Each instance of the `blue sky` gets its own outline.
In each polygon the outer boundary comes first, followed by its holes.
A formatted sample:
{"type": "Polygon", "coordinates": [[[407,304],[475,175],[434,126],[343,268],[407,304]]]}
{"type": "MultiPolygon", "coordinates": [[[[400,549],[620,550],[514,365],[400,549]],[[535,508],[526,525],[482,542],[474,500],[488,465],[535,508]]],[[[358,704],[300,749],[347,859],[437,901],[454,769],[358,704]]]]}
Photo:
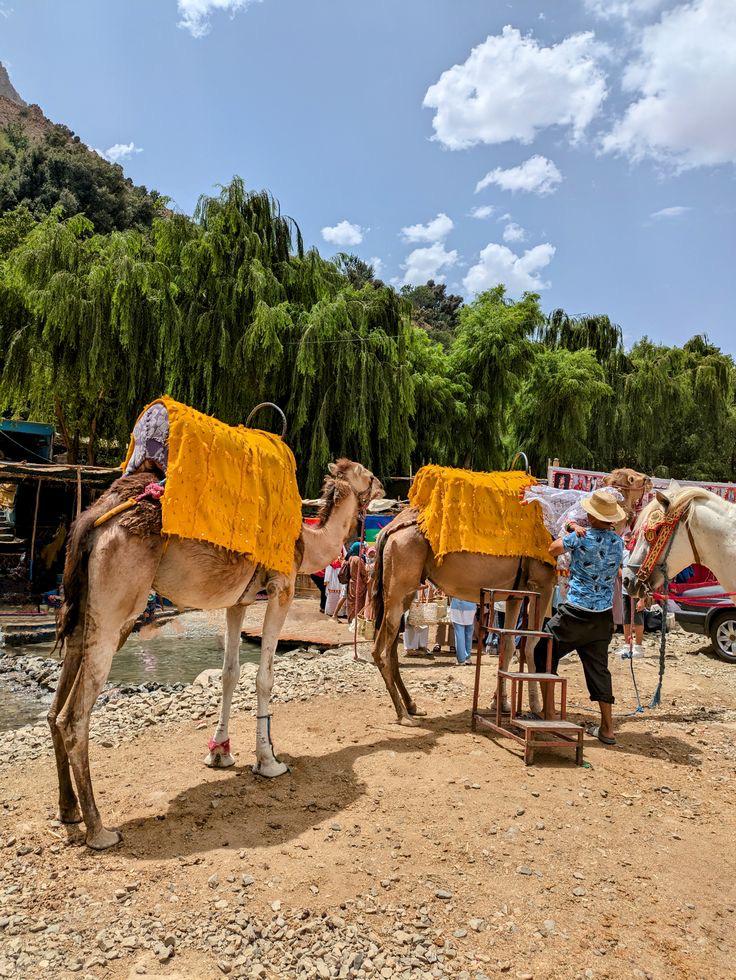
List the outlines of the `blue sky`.
{"type": "Polygon", "coordinates": [[[736,308],[734,174],[736,158],[736,4],[731,0],[542,0],[508,3],[489,0],[219,0],[0,0],[0,58],[22,96],[77,132],[87,144],[118,156],[130,177],[168,194],[180,209],[191,213],[198,196],[239,173],[252,188],[267,187],[325,256],[343,248],[380,261],[382,278],[399,282],[435,276],[466,296],[503,278],[515,296],[525,287],[539,289],[544,309],[606,313],[622,326],[628,343],[645,334],[675,344],[700,331],[736,354],[732,312],[736,308]],[[471,216],[476,208],[494,209],[483,217],[471,216]]]}

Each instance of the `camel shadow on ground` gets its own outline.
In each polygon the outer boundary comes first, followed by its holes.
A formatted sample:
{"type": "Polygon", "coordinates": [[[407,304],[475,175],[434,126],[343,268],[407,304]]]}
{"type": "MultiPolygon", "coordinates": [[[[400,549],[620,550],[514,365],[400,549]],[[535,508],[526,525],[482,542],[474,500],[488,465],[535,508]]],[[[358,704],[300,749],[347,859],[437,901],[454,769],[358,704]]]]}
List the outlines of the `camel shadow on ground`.
{"type": "MultiPolygon", "coordinates": [[[[346,746],[323,754],[279,755],[291,768],[291,772],[272,781],[253,775],[249,766],[237,766],[217,772],[206,770],[207,776],[183,790],[169,801],[166,813],[130,819],[117,825],[123,834],[123,842],[114,852],[145,860],[156,860],[202,854],[222,847],[254,849],[287,844],[332,816],[334,822],[341,812],[367,793],[367,786],[356,771],[361,759],[380,753],[388,754],[387,766],[394,755],[407,754],[429,756],[443,734],[466,734],[469,728],[469,711],[448,717],[422,718],[420,727],[403,729],[396,726],[396,735],[346,746]]],[[[389,728],[388,718],[385,726],[376,725],[366,734],[379,733],[389,728]]],[[[381,805],[381,794],[376,789],[374,798],[377,812],[381,805]]],[[[343,829],[350,834],[359,832],[346,825],[343,829]]],[[[322,833],[329,829],[328,824],[319,828],[322,833]]]]}
{"type": "MultiPolygon", "coordinates": [[[[291,772],[273,781],[253,775],[248,765],[212,773],[177,793],[168,803],[167,812],[129,819],[118,826],[124,837],[116,851],[142,861],[194,857],[221,848],[256,850],[276,845],[285,846],[315,830],[314,848],[319,848],[323,836],[340,815],[360,798],[370,795],[377,815],[381,812],[383,804],[380,787],[370,791],[358,772],[361,760],[385,752],[387,767],[396,755],[412,754],[429,758],[443,735],[467,735],[470,730],[470,711],[464,711],[451,715],[420,719],[420,725],[412,729],[396,729],[396,734],[342,747],[325,753],[282,756],[292,766],[291,772]]],[[[663,749],[665,758],[677,764],[698,765],[689,758],[693,747],[674,737],[659,738],[638,732],[621,732],[615,751],[657,759],[663,749]]],[[[545,770],[575,767],[569,751],[542,753],[534,763],[545,770]]],[[[336,832],[360,837],[360,826],[345,823],[336,832]]],[[[516,752],[519,747],[501,737],[494,742],[505,751],[516,752]]],[[[364,738],[390,730],[388,718],[385,725],[374,724],[364,738]]]]}

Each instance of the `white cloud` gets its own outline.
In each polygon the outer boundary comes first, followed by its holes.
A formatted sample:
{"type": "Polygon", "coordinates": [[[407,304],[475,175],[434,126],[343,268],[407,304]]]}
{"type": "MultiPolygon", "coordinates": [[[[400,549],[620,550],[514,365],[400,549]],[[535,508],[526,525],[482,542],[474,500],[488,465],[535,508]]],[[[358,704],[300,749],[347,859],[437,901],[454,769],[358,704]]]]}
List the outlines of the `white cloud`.
{"type": "Polygon", "coordinates": [[[688,206],[670,206],[652,213],[650,217],[654,219],[663,219],[679,217],[693,209],[688,206]]]}
{"type": "Polygon", "coordinates": [[[132,156],[143,152],[143,148],[136,146],[132,141],[126,144],[117,143],[105,150],[95,150],[95,152],[112,163],[119,163],[124,160],[128,159],[132,156]]]}
{"type": "Polygon", "coordinates": [[[452,219],[444,213],[440,213],[425,225],[419,224],[403,227],[400,234],[408,242],[421,242],[434,243],[442,240],[453,230],[454,226],[452,219]]]}
{"type": "Polygon", "coordinates": [[[426,93],[423,105],[436,110],[433,120],[434,138],[450,149],[464,149],[480,143],[495,144],[514,139],[529,144],[540,129],[555,125],[571,128],[573,139],[579,138],[600,109],[607,93],[604,74],[598,63],[606,48],[596,41],[592,32],[573,35],[550,47],[542,47],[532,36],[523,36],[516,28],[505,26],[501,35],[491,36],[472,50],[466,61],[445,71],[426,93]]]}
{"type": "Polygon", "coordinates": [[[615,18],[627,20],[644,17],[653,13],[662,6],[664,0],[584,0],[586,8],[597,17],[608,20],[615,18]]]}
{"type": "Polygon", "coordinates": [[[468,293],[473,295],[503,283],[510,295],[518,296],[527,291],[539,291],[549,287],[549,283],[542,280],[538,273],[549,264],[556,250],[552,244],[545,243],[528,250],[519,256],[506,246],[490,242],[480,253],[478,263],[470,268],[463,281],[463,285],[468,293]]]}
{"type": "Polygon", "coordinates": [[[550,160],[540,155],[534,155],[518,166],[506,169],[496,168],[479,181],[476,187],[476,193],[493,184],[497,185],[504,190],[515,192],[522,191],[544,195],[553,193],[563,178],[557,166],[550,160]]]}
{"type": "Polygon", "coordinates": [[[511,222],[504,227],[503,236],[504,241],[509,242],[517,242],[524,241],[526,237],[526,230],[514,222],[511,222]]]}
{"type": "Polygon", "coordinates": [[[232,16],[238,11],[244,9],[252,3],[259,0],[178,0],[178,7],[181,18],[178,25],[187,30],[196,38],[200,38],[206,35],[210,29],[210,16],[213,11],[230,11],[232,16]]]}
{"type": "Polygon", "coordinates": [[[494,213],[495,209],[492,205],[484,205],[473,208],[470,213],[470,216],[476,219],[481,220],[488,218],[494,213]]]}
{"type": "Polygon", "coordinates": [[[375,277],[380,277],[382,274],[384,269],[384,265],[383,261],[380,257],[374,256],[368,260],[369,264],[373,267],[375,277]]]}
{"type": "Polygon", "coordinates": [[[643,30],[638,56],[624,72],[624,87],[639,95],[603,141],[603,150],[624,154],[636,161],[648,157],[672,164],[680,169],[736,162],[736,4],[729,0],[696,0],[664,14],[659,22],[643,30]]]}
{"type": "Polygon", "coordinates": [[[404,271],[402,284],[419,285],[432,278],[435,282],[443,282],[446,277],[444,271],[457,264],[458,254],[456,250],[446,250],[442,242],[436,242],[430,246],[413,250],[408,256],[402,267],[404,271]]]}
{"type": "Polygon", "coordinates": [[[330,244],[342,246],[354,246],[362,243],[364,230],[361,226],[343,219],[334,226],[329,226],[323,227],[321,231],[323,239],[330,244]]]}

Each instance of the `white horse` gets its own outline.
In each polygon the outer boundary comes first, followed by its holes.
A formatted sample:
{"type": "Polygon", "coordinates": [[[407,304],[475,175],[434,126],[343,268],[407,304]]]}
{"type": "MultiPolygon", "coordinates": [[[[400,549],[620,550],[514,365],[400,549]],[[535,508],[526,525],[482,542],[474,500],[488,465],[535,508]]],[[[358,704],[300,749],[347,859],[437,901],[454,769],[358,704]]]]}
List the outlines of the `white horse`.
{"type": "Polygon", "coordinates": [[[736,592],[736,505],[727,502],[712,492],[699,488],[687,488],[676,492],[658,491],[655,498],[642,512],[636,526],[636,545],[624,564],[623,583],[628,594],[640,597],[663,588],[665,578],[669,582],[682,570],[695,563],[704,565],[712,571],[726,592],[736,592]]]}

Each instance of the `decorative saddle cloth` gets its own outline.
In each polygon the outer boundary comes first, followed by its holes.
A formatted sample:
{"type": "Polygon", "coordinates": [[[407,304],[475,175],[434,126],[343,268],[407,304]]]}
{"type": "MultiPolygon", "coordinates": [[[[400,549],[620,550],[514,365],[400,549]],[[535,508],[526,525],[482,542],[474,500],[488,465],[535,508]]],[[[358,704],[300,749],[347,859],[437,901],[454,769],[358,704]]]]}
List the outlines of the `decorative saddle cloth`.
{"type": "Polygon", "coordinates": [[[535,479],[520,471],[483,473],[428,464],[418,471],[409,494],[410,504],[419,511],[419,526],[429,542],[439,563],[448,553],[464,551],[503,557],[531,557],[549,564],[555,563],[548,551],[552,538],[544,523],[538,501],[526,503],[521,499],[527,488],[536,484],[535,479]]]}
{"type": "Polygon", "coordinates": [[[301,497],[297,486],[295,459],[289,447],[275,434],[242,426],[232,427],[165,396],[146,406],[135,424],[123,470],[126,475],[136,471],[147,458],[153,460],[165,474],[165,492],[161,498],[163,534],[203,541],[247,556],[253,561],[275,571],[289,574],[294,558],[294,547],[301,530],[301,497]]]}

